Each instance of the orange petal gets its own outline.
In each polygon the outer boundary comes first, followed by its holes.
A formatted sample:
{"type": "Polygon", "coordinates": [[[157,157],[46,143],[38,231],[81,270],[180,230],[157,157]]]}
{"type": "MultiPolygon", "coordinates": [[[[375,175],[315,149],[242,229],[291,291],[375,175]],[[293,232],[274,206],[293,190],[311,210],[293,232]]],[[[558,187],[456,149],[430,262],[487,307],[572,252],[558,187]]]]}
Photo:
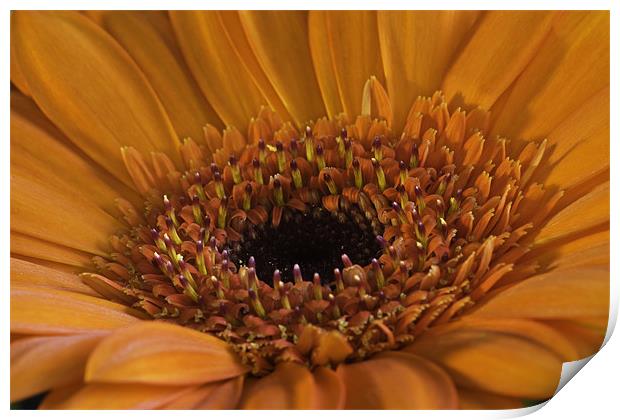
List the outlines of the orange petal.
{"type": "Polygon", "coordinates": [[[83,375],[85,365],[91,351],[103,336],[90,334],[86,335],[79,335],[48,337],[37,337],[21,339],[11,343],[11,401],[19,400],[50,389],[80,381],[83,375]]]}
{"type": "Polygon", "coordinates": [[[183,394],[161,408],[165,409],[182,409],[229,410],[237,408],[243,388],[244,379],[243,375],[229,380],[206,384],[190,392],[183,394]]]}
{"type": "Polygon", "coordinates": [[[332,11],[327,13],[327,32],[329,39],[329,49],[340,95],[344,110],[350,119],[360,114],[360,106],[362,102],[362,92],[366,82],[371,76],[375,76],[380,84],[384,84],[384,78],[379,43],[376,11],[332,11]]]}
{"type": "Polygon", "coordinates": [[[394,116],[393,128],[396,133],[403,129],[407,113],[418,95],[430,96],[437,90],[454,54],[472,28],[480,12],[474,11],[419,11],[415,12],[389,11],[378,11],[378,31],[388,93],[392,101],[394,116]]]}
{"type": "Polygon", "coordinates": [[[429,361],[414,355],[403,352],[385,352],[372,359],[357,363],[338,365],[337,374],[341,377],[346,389],[345,409],[447,409],[456,408],[458,403],[456,390],[449,376],[441,369],[429,361]]]}
{"type": "Polygon", "coordinates": [[[115,329],[139,321],[138,316],[143,316],[141,312],[105,300],[72,292],[51,289],[31,288],[11,286],[11,331],[15,333],[48,335],[61,334],[71,334],[87,332],[99,332],[115,329]]]}
{"type": "Polygon", "coordinates": [[[135,203],[142,203],[136,200],[137,196],[134,191],[121,183],[108,172],[73,147],[62,133],[41,113],[33,102],[19,94],[11,94],[11,165],[33,181],[46,180],[46,185],[66,190],[79,191],[79,195],[110,213],[115,210],[114,199],[121,195],[135,203]]]}
{"type": "Polygon", "coordinates": [[[244,379],[243,375],[239,377],[215,384],[212,390],[206,398],[201,403],[196,406],[196,409],[227,410],[237,408],[242,394],[244,379]]]}
{"type": "Polygon", "coordinates": [[[126,382],[173,385],[198,384],[235,377],[244,373],[248,369],[239,362],[227,343],[210,335],[176,325],[162,322],[149,322],[135,325],[118,331],[103,341],[92,354],[87,366],[85,376],[86,381],[109,382],[126,382]]]}
{"type": "Polygon", "coordinates": [[[162,386],[139,384],[88,384],[76,389],[60,389],[52,391],[43,402],[40,408],[45,409],[112,410],[122,410],[137,409],[142,410],[159,408],[188,392],[192,392],[193,388],[174,386],[162,386]]]}
{"type": "Polygon", "coordinates": [[[261,105],[265,104],[266,100],[253,79],[251,74],[238,55],[226,33],[226,28],[216,12],[212,11],[199,12],[173,11],[170,15],[173,26],[186,61],[204,94],[217,113],[226,125],[233,125],[245,131],[250,118],[257,113],[261,105]]]}
{"type": "Polygon", "coordinates": [[[97,293],[81,282],[77,275],[64,272],[16,258],[11,258],[10,269],[10,281],[12,286],[30,286],[70,291],[93,296],[97,296],[97,293]]]}
{"type": "Polygon", "coordinates": [[[527,279],[492,296],[488,301],[478,304],[470,316],[480,318],[504,317],[517,318],[524,317],[544,319],[568,319],[582,317],[608,316],[609,300],[609,272],[606,268],[594,267],[579,267],[574,269],[556,270],[527,279]]]}
{"type": "Polygon", "coordinates": [[[467,410],[504,410],[508,409],[521,408],[525,406],[522,400],[498,395],[478,390],[471,390],[463,388],[459,388],[459,408],[467,410]]]}
{"type": "Polygon", "coordinates": [[[536,237],[536,244],[541,245],[578,236],[590,232],[593,228],[604,229],[608,229],[609,217],[610,217],[609,182],[605,182],[591,192],[577,200],[553,216],[542,228],[536,237]]]}
{"type": "Polygon", "coordinates": [[[312,10],[308,13],[309,39],[309,44],[315,72],[327,113],[330,118],[334,117],[343,111],[343,106],[341,102],[335,72],[335,64],[331,57],[331,52],[327,21],[330,11],[312,10]]]}
{"type": "Polygon", "coordinates": [[[326,372],[327,368],[319,368],[314,375],[304,366],[296,363],[279,363],[274,372],[265,377],[255,381],[248,385],[243,394],[241,404],[242,409],[333,409],[338,408],[338,402],[341,395],[339,383],[332,372],[326,372]]]}
{"type": "Polygon", "coordinates": [[[307,12],[301,11],[240,11],[239,15],[248,39],[254,50],[259,62],[296,123],[300,125],[311,119],[317,119],[325,114],[325,110],[314,71],[308,41],[308,27],[307,12]]]}
{"type": "Polygon", "coordinates": [[[609,85],[609,11],[564,11],[554,20],[551,31],[534,58],[524,70],[512,87],[496,123],[493,128],[493,132],[512,138],[538,139],[544,137],[556,126],[577,109],[595,93],[609,85]]]}
{"type": "Polygon", "coordinates": [[[23,169],[13,168],[11,176],[11,230],[47,241],[94,254],[105,255],[108,248],[108,239],[111,232],[120,227],[119,221],[78,194],[74,190],[55,188],[50,185],[43,184],[38,180],[30,179],[23,169]]]}
{"type": "Polygon", "coordinates": [[[85,269],[92,266],[92,255],[88,253],[83,252],[57,244],[12,231],[10,235],[10,239],[11,255],[22,258],[30,259],[35,258],[42,264],[49,264],[50,262],[61,263],[67,267],[73,267],[73,272],[78,268],[85,269]]]}
{"type": "Polygon", "coordinates": [[[384,119],[388,127],[391,127],[393,119],[393,113],[390,100],[384,88],[374,76],[371,76],[366,82],[363,89],[362,97],[361,114],[375,118],[384,119]]]}
{"type": "Polygon", "coordinates": [[[457,331],[470,330],[491,332],[498,332],[513,335],[537,343],[553,352],[563,361],[570,361],[577,360],[579,356],[570,339],[550,327],[546,323],[526,319],[512,318],[473,318],[469,316],[464,316],[458,320],[429,330],[429,334],[436,336],[440,336],[451,331],[457,331]]]}
{"type": "Polygon", "coordinates": [[[22,70],[35,100],[47,116],[77,145],[91,157],[120,179],[128,180],[120,158],[119,147],[126,144],[134,146],[144,153],[157,150],[166,152],[180,164],[180,160],[176,149],[178,141],[171,124],[161,104],[144,76],[126,52],[108,35],[92,21],[76,12],[42,12],[29,11],[12,13],[12,24],[15,28],[17,56],[22,70]]]}
{"type": "Polygon", "coordinates": [[[544,179],[545,185],[558,185],[563,188],[569,187],[575,184],[581,184],[609,169],[609,87],[602,90],[587,101],[551,132],[548,137],[553,147],[553,152],[545,166],[548,170],[540,174],[540,179],[544,179]]]}
{"type": "MultiPolygon", "coordinates": [[[[205,100],[198,86],[185,66],[175,45],[170,45],[165,42],[164,36],[149,16],[159,12],[128,12],[110,11],[103,15],[103,25],[129,53],[144,73],[161,100],[179,137],[183,138],[188,137],[198,140],[202,138],[202,127],[207,123],[221,127],[221,121],[215,112],[205,100]]],[[[170,35],[172,37],[172,28],[168,27],[170,35]]]]}
{"type": "Polygon", "coordinates": [[[549,320],[545,323],[563,335],[572,342],[578,353],[578,359],[580,359],[591,356],[601,348],[608,326],[608,317],[601,317],[597,318],[572,320],[549,320]]]}
{"type": "Polygon", "coordinates": [[[559,357],[549,350],[526,338],[506,333],[481,330],[473,328],[448,329],[444,333],[424,334],[410,346],[406,350],[436,362],[450,373],[457,385],[513,397],[545,399],[551,397],[558,384],[562,363],[559,357]]]}
{"type": "Polygon", "coordinates": [[[15,47],[15,43],[13,34],[15,26],[11,25],[10,46],[10,80],[24,95],[31,96],[30,91],[19,64],[17,58],[15,47]]]}
{"type": "Polygon", "coordinates": [[[250,74],[254,82],[270,106],[280,117],[286,121],[290,121],[291,117],[282,100],[274,88],[265,71],[259,63],[255,53],[252,48],[247,37],[240,19],[239,12],[234,10],[217,11],[220,20],[231,43],[232,47],[243,64],[250,74]]]}
{"type": "Polygon", "coordinates": [[[492,106],[500,95],[504,92],[523,70],[535,54],[549,31],[553,13],[546,11],[489,11],[484,15],[472,36],[446,74],[442,87],[449,100],[458,95],[462,102],[488,109],[492,106]]]}
{"type": "Polygon", "coordinates": [[[610,233],[608,229],[591,235],[583,236],[571,241],[561,241],[557,243],[552,243],[547,246],[537,246],[532,248],[532,252],[525,255],[523,261],[534,259],[543,267],[562,268],[591,264],[609,264],[609,253],[610,233]],[[586,258],[582,257],[586,254],[586,258]]]}

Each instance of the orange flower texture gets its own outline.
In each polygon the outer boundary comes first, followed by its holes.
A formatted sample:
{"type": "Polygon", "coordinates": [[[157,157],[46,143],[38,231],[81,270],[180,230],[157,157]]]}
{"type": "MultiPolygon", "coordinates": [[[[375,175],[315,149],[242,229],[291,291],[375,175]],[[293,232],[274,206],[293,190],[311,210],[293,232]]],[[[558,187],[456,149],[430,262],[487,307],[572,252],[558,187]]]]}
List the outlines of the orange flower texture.
{"type": "Polygon", "coordinates": [[[505,409],[525,407],[553,397],[563,364],[592,355],[601,347],[609,316],[609,12],[601,11],[14,11],[11,16],[11,171],[10,388],[12,408],[71,409],[505,409]]]}

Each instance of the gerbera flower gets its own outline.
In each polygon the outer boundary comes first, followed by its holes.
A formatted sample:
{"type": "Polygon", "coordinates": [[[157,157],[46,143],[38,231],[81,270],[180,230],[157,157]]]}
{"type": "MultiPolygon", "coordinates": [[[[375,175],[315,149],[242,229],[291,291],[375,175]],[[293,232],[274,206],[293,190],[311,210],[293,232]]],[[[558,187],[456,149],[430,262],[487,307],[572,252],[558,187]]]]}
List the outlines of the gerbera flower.
{"type": "Polygon", "coordinates": [[[46,392],[41,408],[512,408],[553,396],[563,362],[583,358],[599,348],[607,324],[609,291],[609,13],[597,12],[312,12],[101,12],[17,12],[12,15],[11,105],[11,399],[15,401],[46,392]]]}

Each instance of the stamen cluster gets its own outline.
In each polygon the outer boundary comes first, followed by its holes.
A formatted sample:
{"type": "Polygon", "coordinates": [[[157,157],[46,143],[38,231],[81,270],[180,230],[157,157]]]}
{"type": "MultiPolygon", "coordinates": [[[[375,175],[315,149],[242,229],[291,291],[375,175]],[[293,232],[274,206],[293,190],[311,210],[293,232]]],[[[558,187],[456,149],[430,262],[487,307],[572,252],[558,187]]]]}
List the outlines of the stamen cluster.
{"type": "Polygon", "coordinates": [[[216,335],[230,343],[257,375],[270,371],[283,359],[321,365],[364,359],[378,352],[401,347],[429,328],[455,318],[503,281],[507,283],[515,262],[528,251],[519,243],[533,225],[520,220],[536,221],[537,217],[521,217],[536,212],[543,218],[547,207],[536,209],[535,199],[543,194],[542,186],[528,182],[544,152],[545,144],[528,144],[515,161],[507,155],[505,139],[484,139],[484,120],[478,111],[468,114],[458,109],[451,115],[440,93],[416,101],[401,137],[393,136],[385,121],[360,116],[354,123],[322,119],[299,135],[289,128],[290,136],[275,136],[244,147],[238,155],[230,155],[226,164],[208,163],[194,142],[184,144],[186,153],[197,156],[184,174],[167,165],[168,172],[161,170],[170,183],[163,191],[152,191],[143,218],[124,201],[121,206],[132,228],[112,238],[114,261],[97,260],[115,299],[138,306],[151,315],[216,335]],[[314,211],[324,211],[343,222],[352,220],[362,230],[372,232],[378,252],[353,259],[345,253],[327,278],[304,270],[304,266],[282,267],[266,279],[258,275],[254,256],[239,262],[245,244],[256,238],[262,228],[276,230],[281,224],[314,211]]]}

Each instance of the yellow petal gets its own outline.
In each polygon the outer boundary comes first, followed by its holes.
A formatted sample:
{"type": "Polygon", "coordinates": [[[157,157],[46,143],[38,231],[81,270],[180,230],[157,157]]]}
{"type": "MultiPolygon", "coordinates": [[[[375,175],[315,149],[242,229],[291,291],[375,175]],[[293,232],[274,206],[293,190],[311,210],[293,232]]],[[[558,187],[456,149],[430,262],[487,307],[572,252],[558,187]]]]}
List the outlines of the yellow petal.
{"type": "Polygon", "coordinates": [[[331,53],[330,42],[327,23],[328,15],[333,12],[317,10],[311,10],[308,15],[309,37],[309,44],[315,72],[327,114],[331,118],[337,115],[343,111],[343,106],[341,100],[335,73],[335,64],[331,57],[331,53]]]}
{"type": "Polygon", "coordinates": [[[208,123],[221,127],[221,121],[215,112],[205,100],[199,88],[182,61],[177,60],[178,52],[165,42],[163,36],[152,22],[149,15],[158,12],[127,12],[111,11],[103,14],[103,25],[131,55],[146,76],[162,102],[178,135],[182,138],[189,137],[198,140],[202,138],[202,127],[208,123]]]}
{"type": "Polygon", "coordinates": [[[606,268],[594,267],[579,267],[571,269],[556,270],[527,279],[492,296],[488,301],[478,304],[470,316],[478,318],[506,317],[515,318],[523,317],[545,319],[568,319],[582,317],[588,317],[607,316],[609,308],[609,272],[606,268]]]}
{"type": "Polygon", "coordinates": [[[338,365],[337,374],[341,377],[346,389],[345,409],[455,409],[458,403],[456,390],[449,376],[441,369],[433,363],[420,357],[403,352],[385,352],[372,359],[357,363],[338,365]]]}
{"type": "Polygon", "coordinates": [[[29,259],[35,259],[45,264],[59,263],[64,265],[68,268],[73,266],[72,271],[83,269],[92,265],[92,254],[80,251],[51,242],[46,241],[16,232],[11,231],[10,237],[11,255],[22,258],[29,259]]]}
{"type": "Polygon", "coordinates": [[[274,372],[250,384],[244,391],[241,403],[242,409],[334,409],[338,408],[341,392],[340,385],[333,372],[325,368],[318,368],[314,375],[303,365],[288,362],[278,364],[274,372]]]}
{"type": "Polygon", "coordinates": [[[424,334],[405,350],[432,360],[447,370],[458,385],[472,389],[477,389],[507,396],[544,399],[552,396],[559,380],[562,362],[559,357],[544,347],[525,338],[499,331],[494,332],[471,328],[460,328],[446,331],[442,334],[424,334]]]}
{"type": "Polygon", "coordinates": [[[12,95],[11,102],[17,109],[11,109],[11,165],[33,181],[46,180],[46,185],[52,186],[66,190],[79,191],[79,195],[113,215],[116,208],[114,200],[121,196],[135,203],[140,203],[135,192],[121,183],[108,172],[90,159],[79,153],[58,130],[37,110],[32,109],[26,110],[21,108],[25,99],[12,95]],[[39,115],[32,115],[35,111],[39,115]]]}
{"type": "Polygon", "coordinates": [[[328,46],[331,57],[344,112],[352,119],[359,115],[361,110],[362,94],[365,83],[371,76],[375,76],[380,84],[385,84],[379,44],[376,11],[332,11],[327,14],[327,32],[329,40],[328,46]]]}
{"type": "Polygon", "coordinates": [[[475,11],[421,11],[413,12],[391,11],[378,11],[378,31],[388,92],[391,99],[395,118],[393,128],[396,133],[402,130],[408,113],[416,97],[421,95],[430,96],[437,90],[454,54],[470,32],[480,13],[475,11]]]}
{"type": "Polygon", "coordinates": [[[247,127],[249,119],[257,113],[261,105],[265,104],[266,100],[254,81],[249,71],[243,64],[226,33],[226,29],[217,13],[213,11],[198,12],[174,11],[169,14],[182,51],[187,63],[204,94],[217,113],[226,125],[233,125],[243,130],[247,127]]]}
{"type": "Polygon", "coordinates": [[[555,127],[598,91],[609,85],[609,11],[565,11],[554,20],[551,31],[535,57],[519,77],[510,91],[509,95],[493,128],[493,132],[515,139],[537,139],[545,137],[555,127]]]}
{"type": "Polygon", "coordinates": [[[86,369],[85,378],[87,382],[112,382],[119,383],[126,382],[173,385],[198,384],[235,377],[243,374],[248,369],[239,362],[227,343],[210,335],[173,324],[153,321],[139,324],[118,331],[104,340],[91,355],[86,369]]]}
{"type": "Polygon", "coordinates": [[[311,119],[315,120],[325,114],[325,110],[314,71],[308,41],[308,27],[307,12],[301,11],[239,11],[243,27],[261,65],[278,94],[282,99],[295,122],[300,125],[311,119]]]}
{"type": "Polygon", "coordinates": [[[127,410],[131,409],[142,410],[159,408],[188,392],[192,392],[192,388],[175,386],[162,386],[138,384],[88,384],[78,388],[66,390],[61,388],[50,393],[42,403],[40,409],[54,409],[67,410],[71,409],[84,410],[127,410]]]}
{"type": "Polygon", "coordinates": [[[66,385],[80,381],[83,375],[85,365],[89,354],[103,336],[99,335],[87,334],[89,335],[74,335],[66,336],[25,338],[11,343],[11,401],[19,400],[59,386],[66,385]]]}
{"type": "Polygon", "coordinates": [[[542,228],[536,238],[536,244],[540,245],[576,237],[584,233],[589,233],[594,229],[603,230],[608,228],[610,211],[609,208],[609,182],[600,185],[591,192],[572,203],[553,216],[542,228]]]}
{"type": "Polygon", "coordinates": [[[537,52],[540,45],[549,31],[553,13],[546,11],[489,11],[484,15],[472,36],[449,69],[441,86],[449,101],[458,95],[463,103],[480,106],[485,109],[489,109],[501,95],[519,75],[537,52]]]}
{"type": "Polygon", "coordinates": [[[32,286],[70,291],[93,296],[99,296],[94,291],[84,284],[81,281],[77,275],[64,272],[16,258],[11,258],[10,271],[11,275],[10,280],[12,286],[32,286]]]}
{"type": "Polygon", "coordinates": [[[119,148],[123,145],[132,145],[144,152],[155,150],[167,152],[180,163],[176,149],[178,140],[161,104],[146,79],[125,51],[106,33],[87,18],[76,12],[42,12],[29,11],[12,13],[12,24],[15,28],[16,51],[20,65],[35,100],[46,115],[77,145],[88,155],[120,179],[128,180],[120,157],[119,148]]]}
{"type": "Polygon", "coordinates": [[[142,313],[124,306],[91,296],[60,290],[11,286],[11,331],[17,333],[50,335],[100,332],[115,329],[139,321],[139,317],[143,317],[142,313]]]}

